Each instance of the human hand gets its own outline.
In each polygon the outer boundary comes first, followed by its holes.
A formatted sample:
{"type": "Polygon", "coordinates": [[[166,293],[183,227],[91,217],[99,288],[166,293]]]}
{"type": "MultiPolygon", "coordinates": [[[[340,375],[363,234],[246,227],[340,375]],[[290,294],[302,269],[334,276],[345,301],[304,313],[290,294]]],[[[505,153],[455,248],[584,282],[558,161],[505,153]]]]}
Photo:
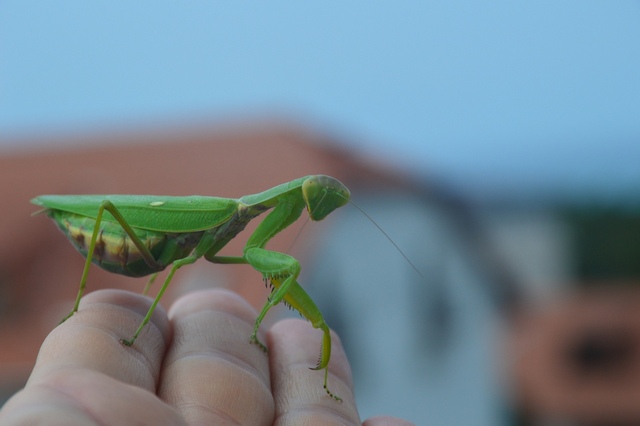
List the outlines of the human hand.
{"type": "MultiPolygon", "coordinates": [[[[0,412],[0,425],[32,424],[65,425],[120,425],[127,424],[150,425],[224,424],[245,425],[360,425],[354,398],[349,364],[339,339],[334,333],[329,382],[332,390],[342,397],[344,402],[340,403],[329,397],[322,387],[323,371],[310,371],[317,359],[320,339],[306,321],[294,319],[281,321],[265,334],[270,356],[248,342],[257,312],[237,294],[222,290],[211,290],[189,294],[176,301],[167,314],[159,307],[132,347],[121,344],[120,339],[133,333],[149,307],[151,300],[138,294],[117,290],[104,290],[91,293],[83,299],[80,311],[50,333],[41,347],[36,364],[25,388],[10,399],[0,412]]],[[[405,421],[389,417],[376,417],[363,422],[364,426],[411,425],[405,421]]]]}

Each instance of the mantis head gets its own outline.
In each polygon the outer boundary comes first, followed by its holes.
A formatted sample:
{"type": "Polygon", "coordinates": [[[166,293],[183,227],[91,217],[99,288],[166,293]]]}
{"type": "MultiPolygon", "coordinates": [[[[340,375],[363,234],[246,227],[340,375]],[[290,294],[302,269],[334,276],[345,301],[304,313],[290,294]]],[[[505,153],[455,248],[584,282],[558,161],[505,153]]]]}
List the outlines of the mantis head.
{"type": "Polygon", "coordinates": [[[311,219],[315,221],[321,220],[336,209],[347,204],[350,198],[350,192],[341,182],[334,178],[324,175],[315,175],[306,179],[302,185],[302,194],[306,204],[308,213],[311,219]]]}

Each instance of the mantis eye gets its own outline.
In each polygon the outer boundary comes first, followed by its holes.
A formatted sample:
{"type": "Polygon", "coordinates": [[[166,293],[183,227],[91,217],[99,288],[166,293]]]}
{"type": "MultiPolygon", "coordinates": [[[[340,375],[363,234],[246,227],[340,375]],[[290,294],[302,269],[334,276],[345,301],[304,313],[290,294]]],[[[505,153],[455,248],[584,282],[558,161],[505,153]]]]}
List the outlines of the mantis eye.
{"type": "Polygon", "coordinates": [[[321,220],[334,210],[346,204],[350,198],[350,192],[341,182],[334,178],[323,175],[312,176],[305,180],[302,186],[302,195],[305,200],[310,218],[315,221],[321,220]]]}

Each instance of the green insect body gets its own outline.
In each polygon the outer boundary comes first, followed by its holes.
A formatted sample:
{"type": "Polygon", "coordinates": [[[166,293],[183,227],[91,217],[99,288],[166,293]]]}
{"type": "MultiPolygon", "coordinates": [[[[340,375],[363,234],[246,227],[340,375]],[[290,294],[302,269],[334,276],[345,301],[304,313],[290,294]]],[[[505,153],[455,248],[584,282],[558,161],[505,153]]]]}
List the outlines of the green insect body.
{"type": "Polygon", "coordinates": [[[330,176],[316,175],[297,179],[262,192],[237,199],[197,196],[182,197],[125,195],[45,195],[34,198],[31,202],[42,207],[86,259],[79,290],[73,310],[63,321],[72,316],[77,310],[86,285],[89,268],[92,262],[110,272],[136,277],[151,275],[149,284],[159,272],[170,266],[170,271],[145,317],[131,339],[121,341],[128,346],[132,345],[149,320],[175,273],[182,266],[193,263],[202,257],[211,262],[225,264],[249,264],[273,285],[273,292],[257,317],[250,341],[267,350],[257,337],[259,325],[270,308],[281,302],[288,304],[324,333],[319,362],[315,370],[324,370],[324,388],[331,397],[340,401],[327,387],[328,368],[331,352],[331,341],[328,327],[319,309],[297,281],[301,265],[291,256],[264,248],[270,239],[296,221],[305,208],[312,220],[318,221],[349,201],[350,193],[342,183],[330,176]],[[241,256],[217,256],[218,252],[255,218],[267,210],[271,210],[248,239],[241,256]]]}

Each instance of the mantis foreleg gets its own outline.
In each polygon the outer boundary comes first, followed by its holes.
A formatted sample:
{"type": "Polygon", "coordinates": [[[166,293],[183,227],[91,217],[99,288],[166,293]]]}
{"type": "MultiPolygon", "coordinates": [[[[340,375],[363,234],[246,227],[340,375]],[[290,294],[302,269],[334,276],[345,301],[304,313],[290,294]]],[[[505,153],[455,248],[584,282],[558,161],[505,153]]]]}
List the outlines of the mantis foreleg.
{"type": "Polygon", "coordinates": [[[251,248],[245,251],[245,258],[248,263],[263,274],[264,278],[269,280],[275,288],[256,319],[250,341],[257,344],[266,352],[266,346],[257,339],[257,332],[262,321],[268,311],[279,303],[283,302],[299,312],[304,317],[309,320],[314,328],[320,328],[323,332],[323,338],[318,365],[313,370],[325,370],[324,379],[324,388],[328,395],[337,400],[342,401],[340,397],[330,391],[327,384],[328,374],[328,367],[331,351],[331,338],[329,329],[320,311],[313,301],[300,285],[296,281],[301,269],[297,260],[288,255],[259,248],[251,248]]]}

